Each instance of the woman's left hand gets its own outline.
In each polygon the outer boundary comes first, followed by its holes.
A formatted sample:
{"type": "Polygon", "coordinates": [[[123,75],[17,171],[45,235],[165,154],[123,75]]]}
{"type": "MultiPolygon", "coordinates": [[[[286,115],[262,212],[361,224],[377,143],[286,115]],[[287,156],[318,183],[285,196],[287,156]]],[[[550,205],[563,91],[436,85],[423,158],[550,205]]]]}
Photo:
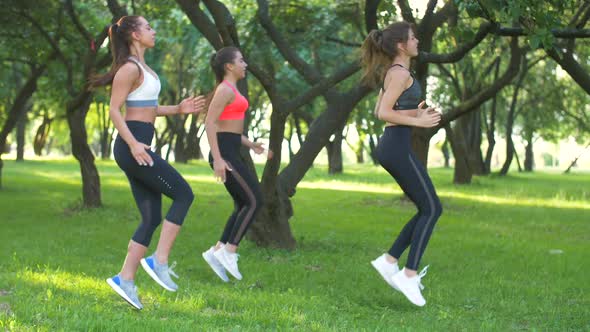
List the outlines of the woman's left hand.
{"type": "Polygon", "coordinates": [[[251,148],[256,154],[260,154],[259,155],[264,153],[267,151],[267,159],[272,159],[273,154],[271,150],[267,150],[268,149],[264,148],[263,143],[257,142],[253,142],[251,148]]]}
{"type": "Polygon", "coordinates": [[[179,113],[182,114],[199,113],[205,109],[205,97],[203,96],[199,96],[195,97],[189,97],[184,99],[179,105],[179,113]]]}
{"type": "Polygon", "coordinates": [[[264,148],[263,143],[257,142],[253,142],[251,148],[256,154],[261,154],[263,153],[265,149],[264,148]]]}

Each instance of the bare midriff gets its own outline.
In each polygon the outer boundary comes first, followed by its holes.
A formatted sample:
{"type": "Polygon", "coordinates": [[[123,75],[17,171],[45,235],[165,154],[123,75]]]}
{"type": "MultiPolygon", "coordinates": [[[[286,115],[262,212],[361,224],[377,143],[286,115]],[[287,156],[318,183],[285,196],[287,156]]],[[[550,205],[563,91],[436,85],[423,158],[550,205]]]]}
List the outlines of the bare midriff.
{"type": "Polygon", "coordinates": [[[238,119],[234,120],[218,120],[217,123],[217,132],[229,132],[233,133],[242,134],[244,126],[244,120],[242,119],[238,119]]]}
{"type": "Polygon", "coordinates": [[[154,123],[156,118],[156,107],[127,107],[125,114],[125,121],[139,121],[143,122],[154,123]]]}

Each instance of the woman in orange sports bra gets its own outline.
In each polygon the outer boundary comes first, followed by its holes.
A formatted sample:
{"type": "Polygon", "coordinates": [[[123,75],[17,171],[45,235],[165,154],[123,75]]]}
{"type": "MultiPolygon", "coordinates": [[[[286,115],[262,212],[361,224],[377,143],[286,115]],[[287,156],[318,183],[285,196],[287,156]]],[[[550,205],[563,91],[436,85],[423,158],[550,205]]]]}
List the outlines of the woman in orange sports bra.
{"type": "Polygon", "coordinates": [[[243,279],[237,264],[238,256],[236,252],[239,244],[256,215],[262,204],[262,196],[259,186],[257,175],[246,167],[240,156],[240,146],[244,145],[261,155],[264,151],[262,144],[253,142],[243,135],[245,113],[248,107],[248,100],[242,96],[236,87],[237,82],[245,76],[247,66],[239,49],[232,47],[224,47],[212,56],[211,63],[218,84],[208,109],[208,113],[205,121],[208,140],[210,147],[209,161],[218,179],[223,182],[234,201],[234,210],[227,221],[225,228],[218,242],[202,254],[203,257],[217,275],[225,282],[229,281],[226,271],[239,280],[243,279]]]}

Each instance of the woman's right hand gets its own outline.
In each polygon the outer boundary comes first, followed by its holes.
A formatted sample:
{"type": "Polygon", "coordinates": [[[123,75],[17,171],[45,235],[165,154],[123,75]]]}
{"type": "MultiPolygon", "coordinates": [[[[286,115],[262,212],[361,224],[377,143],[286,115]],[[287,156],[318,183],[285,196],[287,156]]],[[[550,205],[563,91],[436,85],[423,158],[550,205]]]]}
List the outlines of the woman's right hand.
{"type": "Polygon", "coordinates": [[[153,166],[153,161],[147,150],[150,150],[150,146],[147,145],[140,142],[136,142],[130,147],[131,153],[140,166],[153,166]]]}
{"type": "Polygon", "coordinates": [[[220,158],[221,159],[218,159],[214,160],[213,166],[216,179],[224,183],[226,180],[226,170],[231,172],[232,170],[226,162],[226,161],[220,158]]]}
{"type": "Polygon", "coordinates": [[[441,120],[441,114],[432,107],[428,107],[424,109],[420,109],[417,115],[417,122],[416,126],[419,127],[428,128],[437,126],[441,120]]]}

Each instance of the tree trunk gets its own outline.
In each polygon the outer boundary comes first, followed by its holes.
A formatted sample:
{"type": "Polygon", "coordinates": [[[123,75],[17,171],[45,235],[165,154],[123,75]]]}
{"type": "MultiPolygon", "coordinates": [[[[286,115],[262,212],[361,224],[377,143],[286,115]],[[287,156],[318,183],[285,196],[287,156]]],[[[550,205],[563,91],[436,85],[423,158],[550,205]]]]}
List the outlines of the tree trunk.
{"type": "Polygon", "coordinates": [[[564,172],[564,174],[566,174],[570,173],[572,167],[574,167],[577,163],[578,159],[583,155],[590,146],[590,142],[584,149],[581,154],[576,157],[564,172]]]}
{"type": "Polygon", "coordinates": [[[514,152],[514,157],[516,161],[517,165],[518,172],[522,172],[523,170],[521,166],[521,165],[518,154],[516,151],[514,144],[514,142],[512,139],[512,149],[514,152]]]}
{"type": "Polygon", "coordinates": [[[527,144],[525,150],[525,155],[524,168],[525,172],[532,172],[534,168],[534,162],[533,141],[533,131],[531,130],[527,130],[526,134],[526,138],[527,144]]]}
{"type": "Polygon", "coordinates": [[[514,143],[512,137],[513,128],[515,119],[516,108],[519,92],[527,72],[527,68],[526,55],[522,55],[522,65],[521,70],[513,92],[512,99],[509,112],[507,117],[506,128],[506,159],[501,169],[499,174],[503,176],[507,174],[511,163],[514,156],[514,143]]]}
{"type": "Polygon", "coordinates": [[[19,91],[13,103],[8,112],[2,128],[0,131],[0,190],[2,187],[2,167],[3,169],[2,155],[6,146],[8,134],[13,130],[18,120],[22,115],[26,108],[26,104],[36,90],[38,80],[44,72],[47,66],[47,62],[38,67],[33,67],[30,75],[23,87],[19,91]]]}
{"type": "Polygon", "coordinates": [[[334,135],[334,139],[327,144],[326,147],[328,154],[328,174],[342,174],[343,170],[343,166],[342,145],[343,137],[342,130],[338,129],[334,135]]]}
{"type": "Polygon", "coordinates": [[[27,115],[28,111],[33,107],[30,104],[30,99],[25,107],[25,111],[21,114],[20,118],[17,123],[16,131],[17,151],[16,162],[20,162],[24,161],[25,141],[25,137],[27,121],[28,120],[27,115]]]}
{"type": "Polygon", "coordinates": [[[507,174],[512,161],[514,157],[514,146],[511,134],[512,129],[512,125],[510,125],[510,128],[507,124],[506,150],[506,158],[504,163],[501,169],[499,174],[503,176],[507,174]],[[509,129],[509,134],[508,132],[509,129]]]}
{"type": "Polygon", "coordinates": [[[113,132],[113,128],[111,127],[108,113],[106,110],[106,103],[96,103],[98,120],[99,124],[100,132],[100,151],[101,159],[106,160],[110,159],[111,152],[111,148],[113,132]]]}
{"type": "Polygon", "coordinates": [[[441,148],[444,160],[444,168],[450,168],[450,154],[448,146],[449,144],[449,140],[447,136],[441,148]]]}
{"type": "Polygon", "coordinates": [[[472,171],[474,175],[485,175],[485,164],[482,155],[481,148],[482,138],[482,134],[481,113],[478,109],[466,115],[466,120],[470,122],[468,127],[466,139],[466,143],[468,147],[468,160],[472,171]]]}
{"type": "Polygon", "coordinates": [[[359,140],[358,148],[355,151],[356,160],[357,164],[362,164],[365,162],[364,157],[364,144],[363,140],[359,140]]]}
{"type": "Polygon", "coordinates": [[[467,144],[466,144],[463,130],[459,129],[452,129],[450,125],[444,128],[446,129],[447,138],[450,144],[455,161],[453,184],[470,184],[472,180],[473,175],[467,155],[467,144]]]}
{"type": "Polygon", "coordinates": [[[70,136],[72,147],[72,153],[79,163],[82,177],[82,187],[83,206],[87,208],[93,208],[102,206],[101,199],[100,180],[97,168],[94,162],[94,156],[87,142],[87,133],[85,125],[85,120],[92,98],[92,93],[84,89],[77,97],[69,102],[67,106],[67,119],[70,132],[70,136]]]}
{"type": "Polygon", "coordinates": [[[369,154],[374,165],[379,165],[379,161],[378,161],[376,153],[376,149],[378,144],[378,139],[379,139],[377,135],[369,134],[369,154]],[[376,139],[374,138],[377,137],[376,139]]]}
{"type": "MultiPolygon", "coordinates": [[[[289,220],[293,213],[291,202],[289,197],[292,196],[285,189],[279,180],[278,173],[280,167],[281,157],[281,153],[275,153],[272,159],[267,161],[263,174],[261,186],[264,199],[264,204],[247,234],[248,239],[254,241],[257,245],[267,247],[275,247],[289,249],[294,249],[296,245],[296,241],[292,234],[290,227],[289,220]]],[[[273,151],[281,151],[282,144],[287,116],[279,111],[283,109],[282,105],[272,101],[271,125],[269,142],[269,149],[273,151]]]]}
{"type": "Polygon", "coordinates": [[[48,137],[53,119],[49,118],[46,112],[44,115],[42,124],[38,128],[35,135],[33,143],[33,147],[35,155],[41,156],[43,152],[43,148],[46,146],[48,137]]]}
{"type": "MultiPolygon", "coordinates": [[[[484,174],[491,174],[491,164],[493,153],[494,148],[496,143],[495,138],[496,122],[497,108],[497,94],[493,97],[491,106],[489,123],[487,126],[486,134],[488,145],[484,162],[484,174]]],[[[497,61],[494,74],[494,80],[497,80],[499,73],[500,61],[497,61]]],[[[488,119],[483,119],[486,121],[488,119]]]]}
{"type": "Polygon", "coordinates": [[[191,122],[189,127],[189,131],[187,135],[186,140],[187,145],[185,151],[188,160],[195,159],[203,159],[203,155],[200,146],[200,141],[203,133],[199,134],[202,125],[197,125],[199,115],[191,115],[191,122]]]}

